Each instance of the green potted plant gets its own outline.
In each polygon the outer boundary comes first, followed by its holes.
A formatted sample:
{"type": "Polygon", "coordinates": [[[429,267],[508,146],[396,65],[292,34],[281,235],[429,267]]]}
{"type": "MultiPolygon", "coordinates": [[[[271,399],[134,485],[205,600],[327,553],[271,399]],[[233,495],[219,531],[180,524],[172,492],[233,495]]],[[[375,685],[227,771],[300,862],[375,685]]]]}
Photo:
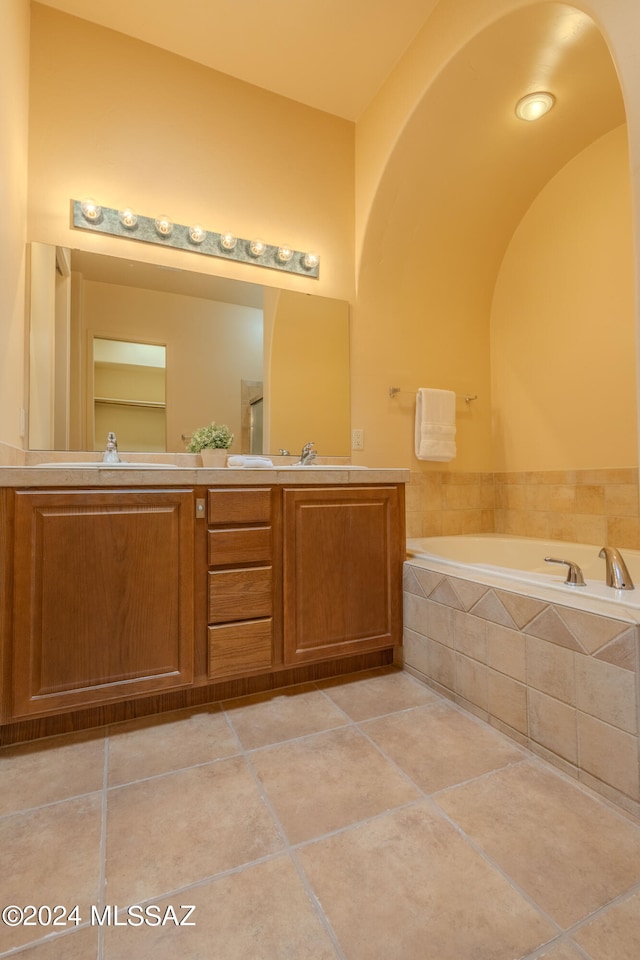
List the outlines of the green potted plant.
{"type": "Polygon", "coordinates": [[[226,424],[217,424],[213,421],[208,425],[200,427],[193,431],[187,447],[188,452],[200,454],[204,466],[225,466],[227,453],[234,439],[234,435],[226,424]]]}

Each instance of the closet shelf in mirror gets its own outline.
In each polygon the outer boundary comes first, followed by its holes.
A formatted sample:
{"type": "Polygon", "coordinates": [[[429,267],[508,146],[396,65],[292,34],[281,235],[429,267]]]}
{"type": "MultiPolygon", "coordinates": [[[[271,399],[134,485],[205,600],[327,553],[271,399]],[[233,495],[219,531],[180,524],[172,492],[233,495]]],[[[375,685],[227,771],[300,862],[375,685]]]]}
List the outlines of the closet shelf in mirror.
{"type": "Polygon", "coordinates": [[[97,396],[93,399],[95,403],[112,404],[119,405],[166,409],[166,402],[156,401],[133,400],[120,398],[102,397],[97,396]]]}

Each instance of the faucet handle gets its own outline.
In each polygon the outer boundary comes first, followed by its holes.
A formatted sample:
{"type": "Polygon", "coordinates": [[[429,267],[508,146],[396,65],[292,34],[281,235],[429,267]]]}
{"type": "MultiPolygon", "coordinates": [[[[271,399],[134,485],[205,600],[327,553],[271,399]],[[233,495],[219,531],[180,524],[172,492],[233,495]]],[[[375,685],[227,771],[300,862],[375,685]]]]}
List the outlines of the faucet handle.
{"type": "Polygon", "coordinates": [[[574,586],[586,586],[586,585],[582,571],[578,564],[572,561],[550,557],[549,556],[544,558],[545,562],[555,563],[567,565],[569,569],[568,569],[565,583],[574,586]]]}

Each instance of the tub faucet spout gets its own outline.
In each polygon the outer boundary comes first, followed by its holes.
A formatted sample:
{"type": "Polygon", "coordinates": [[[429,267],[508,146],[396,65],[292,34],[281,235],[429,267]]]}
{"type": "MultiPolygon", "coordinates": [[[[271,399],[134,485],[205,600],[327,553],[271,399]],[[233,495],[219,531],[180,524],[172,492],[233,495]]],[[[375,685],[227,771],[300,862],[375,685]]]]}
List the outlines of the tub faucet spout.
{"type": "Polygon", "coordinates": [[[609,547],[604,547],[600,550],[599,557],[605,559],[606,567],[606,581],[607,585],[615,589],[630,590],[635,589],[634,585],[624,560],[620,552],[617,548],[609,547]]]}

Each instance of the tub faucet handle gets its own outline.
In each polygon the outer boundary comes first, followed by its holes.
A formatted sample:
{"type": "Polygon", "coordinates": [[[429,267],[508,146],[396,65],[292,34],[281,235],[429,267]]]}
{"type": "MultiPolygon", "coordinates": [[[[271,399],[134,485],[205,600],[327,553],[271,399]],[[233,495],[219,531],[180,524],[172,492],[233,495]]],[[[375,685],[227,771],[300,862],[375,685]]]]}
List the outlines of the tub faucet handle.
{"type": "Polygon", "coordinates": [[[548,556],[544,558],[545,562],[563,564],[569,567],[565,582],[566,583],[573,586],[586,586],[582,571],[578,564],[569,560],[559,559],[548,556]]]}

